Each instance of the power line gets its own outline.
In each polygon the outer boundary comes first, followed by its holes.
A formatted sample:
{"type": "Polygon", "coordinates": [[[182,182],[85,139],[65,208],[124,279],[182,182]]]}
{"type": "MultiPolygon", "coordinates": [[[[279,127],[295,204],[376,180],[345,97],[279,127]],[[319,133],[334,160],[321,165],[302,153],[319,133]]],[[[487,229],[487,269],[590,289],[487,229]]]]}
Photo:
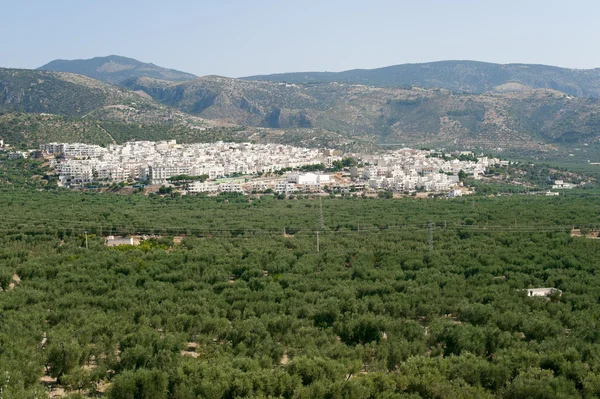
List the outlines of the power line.
{"type": "Polygon", "coordinates": [[[433,226],[431,222],[429,222],[429,252],[432,253],[433,251],[433,226]]]}
{"type": "MultiPolygon", "coordinates": [[[[224,231],[228,231],[240,229],[249,230],[280,230],[277,228],[260,228],[256,227],[252,228],[231,226],[226,228],[219,228],[212,226],[199,227],[167,224],[163,225],[141,225],[136,223],[118,222],[113,223],[105,221],[103,222],[79,220],[49,219],[32,218],[12,217],[7,215],[0,220],[0,225],[4,224],[23,225],[35,225],[52,226],[52,224],[63,226],[67,225],[78,226],[85,226],[104,227],[108,228],[115,227],[142,227],[151,229],[155,228],[166,229],[200,229],[224,231]]],[[[513,230],[524,229],[536,229],[540,228],[549,229],[572,229],[574,224],[556,225],[533,224],[525,225],[484,225],[448,224],[447,221],[443,221],[444,228],[450,228],[491,230],[496,228],[513,230]]],[[[417,223],[396,225],[394,224],[379,224],[367,225],[358,223],[359,224],[351,226],[345,225],[342,229],[354,230],[353,229],[366,231],[370,229],[394,229],[417,228],[429,228],[429,223],[417,223]]],[[[598,227],[598,225],[587,224],[589,225],[576,225],[576,227],[584,227],[594,229],[598,227]]],[[[324,224],[319,226],[319,230],[325,230],[324,224]]],[[[333,228],[329,228],[334,230],[340,229],[339,225],[333,228]]]]}
{"type": "MultiPolygon", "coordinates": [[[[216,231],[254,230],[258,231],[273,230],[278,230],[278,228],[259,227],[231,226],[224,228],[220,228],[213,226],[206,226],[198,227],[191,225],[180,225],[176,226],[171,224],[149,225],[136,223],[100,221],[74,220],[75,219],[68,220],[57,218],[50,219],[36,218],[26,218],[7,215],[4,215],[0,221],[0,226],[5,225],[24,226],[30,225],[43,226],[47,228],[72,227],[95,227],[111,229],[120,228],[149,229],[205,230],[216,231]]],[[[520,230],[543,229],[547,230],[566,229],[572,229],[574,224],[562,225],[546,225],[542,224],[516,225],[483,225],[449,224],[445,220],[439,223],[443,224],[445,228],[455,229],[484,230],[495,230],[499,229],[516,230],[520,230]]],[[[333,231],[340,230],[357,230],[364,231],[373,230],[419,228],[429,228],[429,223],[417,223],[396,225],[394,224],[380,224],[366,225],[358,221],[356,225],[348,226],[347,224],[340,228],[339,225],[328,228],[333,231]]],[[[593,224],[586,225],[574,225],[577,227],[584,227],[592,229],[597,229],[599,225],[593,224]]],[[[319,230],[324,230],[326,225],[319,223],[319,230]]],[[[305,230],[308,226],[308,223],[300,223],[305,230]]],[[[319,215],[319,222],[321,221],[321,212],[319,215]]],[[[292,228],[295,226],[286,226],[286,228],[292,228]]],[[[344,219],[339,222],[344,224],[344,219]]]]}
{"type": "Polygon", "coordinates": [[[320,212],[319,221],[319,228],[320,230],[324,230],[324,220],[322,202],[322,198],[323,197],[319,196],[319,208],[320,212]]]}
{"type": "MultiPolygon", "coordinates": [[[[108,226],[95,224],[70,226],[66,224],[59,226],[47,226],[36,224],[20,224],[15,226],[0,226],[0,231],[20,233],[30,232],[47,234],[53,232],[74,232],[84,233],[89,230],[96,231],[104,231],[108,234],[139,235],[170,235],[177,234],[203,237],[212,236],[236,236],[240,235],[251,236],[281,236],[281,229],[254,229],[234,228],[220,229],[167,226],[118,226],[112,225],[108,226]]],[[[571,230],[571,226],[521,226],[517,227],[500,225],[492,226],[473,226],[455,225],[446,227],[447,231],[461,231],[477,233],[525,233],[548,232],[564,232],[571,230]]],[[[395,232],[393,233],[412,231],[428,231],[432,236],[433,230],[433,223],[423,225],[391,226],[383,226],[359,227],[354,227],[337,230],[331,229],[326,231],[316,230],[322,233],[330,235],[348,235],[364,233],[395,232]]],[[[292,235],[315,234],[311,229],[290,229],[286,231],[296,231],[292,235]]]]}
{"type": "Polygon", "coordinates": [[[317,231],[316,234],[316,245],[317,253],[320,252],[319,241],[319,231],[317,231]]]}

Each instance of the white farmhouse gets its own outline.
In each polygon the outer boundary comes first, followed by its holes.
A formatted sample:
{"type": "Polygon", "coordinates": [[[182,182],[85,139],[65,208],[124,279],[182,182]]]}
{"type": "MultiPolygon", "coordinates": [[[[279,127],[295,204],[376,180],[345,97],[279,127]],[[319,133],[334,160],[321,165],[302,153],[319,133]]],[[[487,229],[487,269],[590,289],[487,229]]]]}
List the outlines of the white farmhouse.
{"type": "Polygon", "coordinates": [[[557,180],[553,183],[555,184],[551,187],[554,189],[571,189],[575,187],[575,185],[571,183],[566,183],[562,180],[557,180]]]}

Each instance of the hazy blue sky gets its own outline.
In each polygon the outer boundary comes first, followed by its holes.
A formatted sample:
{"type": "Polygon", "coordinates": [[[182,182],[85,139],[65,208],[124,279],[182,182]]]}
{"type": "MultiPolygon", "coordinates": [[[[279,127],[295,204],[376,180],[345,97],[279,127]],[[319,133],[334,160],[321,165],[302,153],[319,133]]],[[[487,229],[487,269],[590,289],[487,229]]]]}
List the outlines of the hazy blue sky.
{"type": "Polygon", "coordinates": [[[255,74],[298,71],[337,71],[356,68],[372,68],[403,63],[455,59],[465,59],[505,63],[515,62],[547,64],[575,68],[600,67],[598,44],[600,37],[600,1],[596,0],[444,0],[303,0],[167,0],[0,0],[0,67],[36,68],[55,58],[72,59],[117,54],[201,75],[214,74],[236,77],[255,74]]]}

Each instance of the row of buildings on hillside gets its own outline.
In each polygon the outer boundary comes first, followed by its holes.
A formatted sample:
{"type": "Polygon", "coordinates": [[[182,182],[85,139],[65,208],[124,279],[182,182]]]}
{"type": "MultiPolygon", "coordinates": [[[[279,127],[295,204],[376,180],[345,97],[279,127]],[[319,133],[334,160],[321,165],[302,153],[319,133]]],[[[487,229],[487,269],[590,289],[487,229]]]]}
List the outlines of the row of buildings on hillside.
{"type": "Polygon", "coordinates": [[[113,182],[130,181],[143,181],[152,184],[166,184],[169,178],[180,175],[197,176],[206,175],[210,180],[233,175],[245,175],[269,173],[288,168],[297,168],[307,165],[319,164],[330,165],[336,158],[328,151],[274,144],[229,143],[224,142],[189,144],[177,144],[174,140],[157,142],[141,141],[103,147],[94,145],[57,143],[44,144],[39,148],[43,153],[59,156],[54,165],[62,183],[68,186],[76,186],[99,181],[113,182]]]}
{"type": "Polygon", "coordinates": [[[14,151],[9,144],[5,143],[4,139],[0,139],[0,153],[8,153],[8,158],[12,160],[17,159],[24,159],[28,158],[29,154],[28,152],[18,151],[14,151]]]}
{"type": "Polygon", "coordinates": [[[459,174],[477,178],[491,166],[504,163],[498,159],[485,157],[477,158],[471,153],[465,154],[467,159],[462,160],[454,157],[447,157],[437,156],[436,151],[409,149],[405,148],[378,155],[367,156],[363,159],[368,163],[361,171],[356,167],[351,168],[352,176],[362,179],[368,183],[369,188],[378,190],[382,189],[400,192],[408,192],[418,189],[429,191],[447,191],[459,184],[459,174]]]}
{"type": "Polygon", "coordinates": [[[353,187],[355,191],[362,191],[366,185],[355,184],[348,179],[344,179],[341,174],[307,173],[302,173],[294,172],[281,177],[274,177],[254,179],[230,179],[224,182],[202,181],[197,181],[187,185],[186,190],[189,193],[212,193],[229,192],[250,193],[263,192],[271,190],[276,193],[282,193],[286,194],[295,193],[318,193],[324,190],[341,191],[342,187],[348,191],[353,187]]]}
{"type": "Polygon", "coordinates": [[[491,166],[504,163],[498,159],[485,157],[476,158],[473,153],[462,153],[460,157],[440,155],[432,151],[405,148],[373,155],[354,154],[355,165],[335,174],[315,173],[300,173],[295,171],[305,166],[320,164],[329,168],[343,159],[332,150],[297,147],[275,144],[228,143],[224,142],[187,144],[178,144],[173,140],[156,142],[144,141],[129,142],[122,145],[102,146],[72,143],[49,143],[40,146],[39,152],[49,157],[59,176],[59,181],[66,186],[75,187],[101,182],[144,182],[154,185],[167,185],[171,183],[170,178],[178,176],[197,177],[196,181],[186,177],[186,183],[180,186],[186,193],[251,192],[262,192],[270,190],[279,193],[335,191],[340,192],[381,191],[410,192],[417,190],[439,192],[452,192],[460,183],[460,175],[478,177],[491,166]]]}

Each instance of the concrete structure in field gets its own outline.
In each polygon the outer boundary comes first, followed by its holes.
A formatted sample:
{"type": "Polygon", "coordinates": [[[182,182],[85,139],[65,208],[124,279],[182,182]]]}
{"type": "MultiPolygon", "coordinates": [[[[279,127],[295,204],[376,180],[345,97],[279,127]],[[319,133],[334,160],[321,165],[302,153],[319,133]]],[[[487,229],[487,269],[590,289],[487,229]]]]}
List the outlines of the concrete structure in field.
{"type": "Polygon", "coordinates": [[[554,288],[530,288],[523,290],[527,292],[527,296],[532,297],[547,297],[557,293],[562,296],[562,291],[558,289],[554,288]]]}
{"type": "Polygon", "coordinates": [[[134,238],[130,237],[118,237],[110,236],[105,238],[105,246],[109,247],[113,247],[123,245],[128,245],[132,246],[135,245],[134,238]]]}

